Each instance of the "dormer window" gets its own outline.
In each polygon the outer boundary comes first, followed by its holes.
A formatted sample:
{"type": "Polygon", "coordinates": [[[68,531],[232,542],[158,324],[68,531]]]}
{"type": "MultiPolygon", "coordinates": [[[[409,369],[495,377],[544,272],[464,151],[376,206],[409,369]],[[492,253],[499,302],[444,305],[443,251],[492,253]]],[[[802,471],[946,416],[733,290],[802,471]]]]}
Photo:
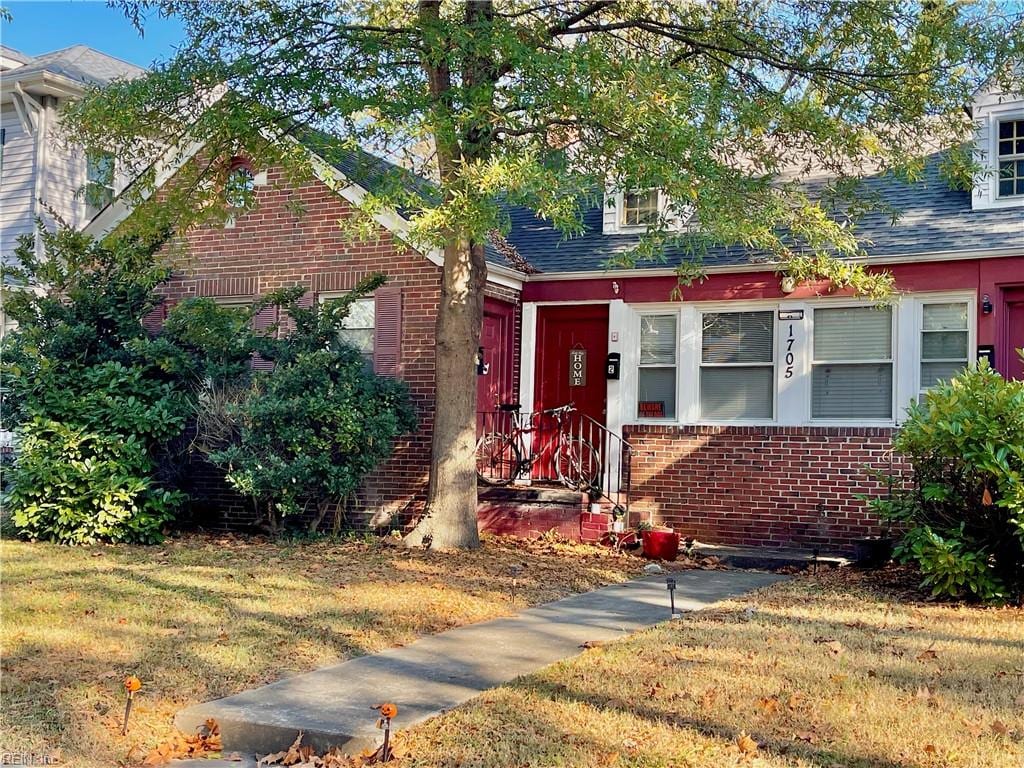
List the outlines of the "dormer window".
{"type": "Polygon", "coordinates": [[[1024,196],[1024,119],[999,121],[997,150],[998,166],[998,194],[999,198],[1018,196],[1024,196]]]}
{"type": "Polygon", "coordinates": [[[656,223],[659,213],[659,192],[656,188],[651,190],[623,193],[621,216],[621,227],[643,227],[656,223]]]}

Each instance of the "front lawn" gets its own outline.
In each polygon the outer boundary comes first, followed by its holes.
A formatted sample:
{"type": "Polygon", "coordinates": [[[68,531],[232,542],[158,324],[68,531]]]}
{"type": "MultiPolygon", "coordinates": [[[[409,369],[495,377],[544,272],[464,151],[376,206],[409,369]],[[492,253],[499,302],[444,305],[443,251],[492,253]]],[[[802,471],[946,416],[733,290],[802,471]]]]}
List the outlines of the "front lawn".
{"type": "Polygon", "coordinates": [[[401,767],[503,768],[507,766],[630,766],[686,768],[737,766],[848,768],[1006,768],[1024,765],[1024,611],[927,604],[907,589],[904,575],[895,569],[881,575],[847,571],[797,578],[681,621],[644,631],[624,641],[584,651],[583,655],[496,690],[404,734],[407,753],[401,767]]]}
{"type": "Polygon", "coordinates": [[[444,555],[367,542],[283,544],[251,539],[191,536],[153,547],[111,546],[72,548],[12,541],[1,542],[2,596],[0,747],[7,751],[59,754],[64,763],[82,768],[103,768],[139,762],[150,748],[170,734],[172,716],[181,708],[355,656],[410,642],[423,635],[510,613],[521,608],[626,579],[638,571],[643,562],[590,547],[489,539],[478,552],[444,555]],[[119,735],[124,703],[122,683],[130,673],[143,680],[127,738],[119,735]],[[516,579],[516,603],[511,603],[512,578],[516,579]]]}

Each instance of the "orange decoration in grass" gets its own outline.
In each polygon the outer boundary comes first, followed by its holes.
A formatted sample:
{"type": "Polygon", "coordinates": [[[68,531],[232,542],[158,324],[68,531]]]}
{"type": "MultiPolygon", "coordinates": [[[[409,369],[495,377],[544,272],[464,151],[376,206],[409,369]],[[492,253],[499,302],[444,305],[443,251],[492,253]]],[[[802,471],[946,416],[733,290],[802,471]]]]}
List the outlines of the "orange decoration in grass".
{"type": "Polygon", "coordinates": [[[135,676],[127,676],[124,681],[124,687],[129,692],[137,692],[142,686],[141,680],[135,676]]]}
{"type": "Polygon", "coordinates": [[[392,703],[385,703],[380,705],[379,710],[382,717],[390,719],[394,718],[397,714],[397,706],[392,703]]]}

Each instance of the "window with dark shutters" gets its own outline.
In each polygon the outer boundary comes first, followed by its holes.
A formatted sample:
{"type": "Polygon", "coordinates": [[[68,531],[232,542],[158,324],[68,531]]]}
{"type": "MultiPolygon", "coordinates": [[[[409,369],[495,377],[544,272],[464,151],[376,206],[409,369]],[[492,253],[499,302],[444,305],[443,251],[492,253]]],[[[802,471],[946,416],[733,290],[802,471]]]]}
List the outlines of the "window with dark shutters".
{"type": "MultiPolygon", "coordinates": [[[[278,323],[279,307],[275,305],[271,305],[263,308],[253,317],[253,329],[258,332],[262,331],[270,333],[270,329],[278,323]]],[[[259,354],[254,354],[252,361],[252,369],[255,371],[268,371],[273,369],[274,363],[261,357],[259,354]]]]}
{"type": "Polygon", "coordinates": [[[375,291],[374,368],[375,373],[386,376],[396,377],[400,374],[401,358],[402,296],[400,287],[385,285],[375,291]]]}
{"type": "Polygon", "coordinates": [[[167,317],[167,304],[163,302],[154,308],[141,319],[141,323],[144,329],[151,335],[155,335],[159,333],[167,317]]]}

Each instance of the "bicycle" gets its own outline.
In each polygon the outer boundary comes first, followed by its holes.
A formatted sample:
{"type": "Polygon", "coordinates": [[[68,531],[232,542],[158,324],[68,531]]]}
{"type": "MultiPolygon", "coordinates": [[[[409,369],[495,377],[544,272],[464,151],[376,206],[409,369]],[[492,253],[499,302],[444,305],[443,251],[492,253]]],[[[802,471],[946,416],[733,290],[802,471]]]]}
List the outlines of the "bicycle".
{"type": "Polygon", "coordinates": [[[524,436],[541,430],[534,422],[536,416],[553,416],[556,422],[557,442],[555,449],[555,467],[560,483],[573,490],[588,491],[599,489],[602,465],[600,453],[592,443],[580,435],[573,435],[567,427],[570,414],[576,411],[572,404],[540,411],[527,419],[525,425],[518,402],[498,405],[499,411],[510,414],[512,426],[508,431],[492,431],[480,436],[476,448],[477,473],[480,483],[493,486],[506,486],[521,475],[528,474],[543,452],[527,449],[524,436]]]}

